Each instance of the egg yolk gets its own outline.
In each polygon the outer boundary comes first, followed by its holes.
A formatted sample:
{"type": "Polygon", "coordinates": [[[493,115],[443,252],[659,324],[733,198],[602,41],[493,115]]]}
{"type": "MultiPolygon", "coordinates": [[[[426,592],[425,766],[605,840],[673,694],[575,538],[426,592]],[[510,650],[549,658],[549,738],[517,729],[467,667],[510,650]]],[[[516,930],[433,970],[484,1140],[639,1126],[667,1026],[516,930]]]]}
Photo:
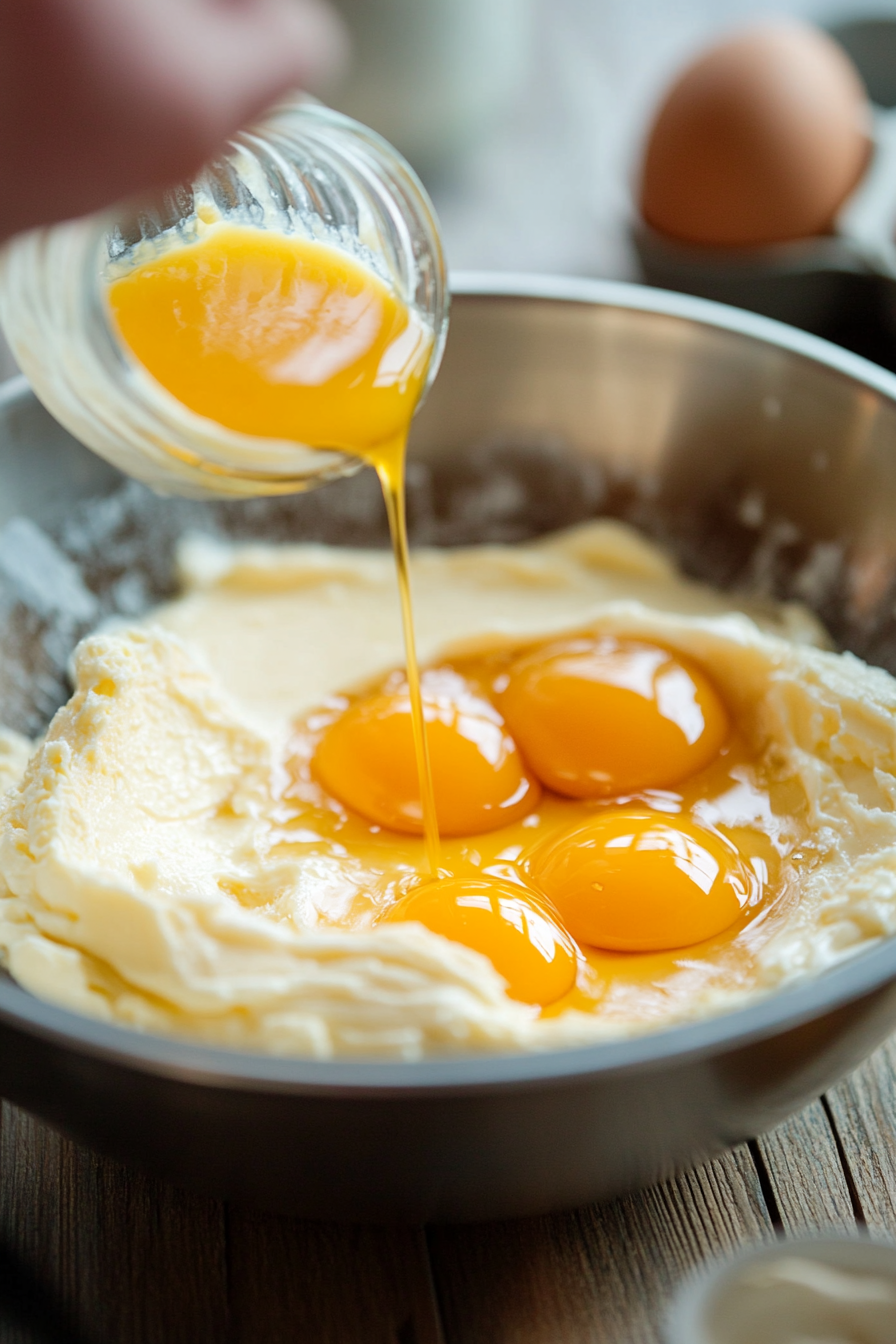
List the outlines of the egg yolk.
{"type": "Polygon", "coordinates": [[[709,764],[723,746],[729,731],[728,715],[717,692],[702,670],[663,648],[636,641],[603,637],[568,640],[520,658],[498,682],[498,705],[529,767],[546,786],[563,795],[581,798],[617,795],[675,784],[709,764]]]}
{"type": "Polygon", "coordinates": [[[373,272],[352,257],[326,244],[264,228],[218,223],[195,242],[171,247],[113,281],[108,288],[109,307],[119,334],[139,362],[170,393],[192,411],[242,433],[362,454],[403,434],[421,390],[431,348],[431,336],[373,272]]]}
{"type": "Polygon", "coordinates": [[[610,811],[561,836],[534,854],[531,864],[532,879],[555,906],[569,931],[581,943],[602,949],[629,952],[659,952],[701,943],[728,928],[737,919],[757,881],[734,847],[719,834],[683,817],[670,818],[645,810],[623,809],[610,811]]]}
{"type": "MultiPolygon", "coordinates": [[[[491,703],[469,689],[460,678],[450,673],[427,673],[424,679],[424,713],[439,831],[446,836],[471,835],[500,828],[528,814],[539,800],[540,788],[529,774],[500,714],[491,703]]],[[[355,702],[327,730],[314,753],[313,772],[329,793],[366,818],[398,832],[422,833],[422,806],[413,737],[410,700],[406,690],[372,696],[355,702]]]]}
{"type": "Polygon", "coordinates": [[[416,921],[444,937],[484,954],[507,983],[509,996],[524,1003],[546,1005],[554,1002],[574,987],[577,965],[576,947],[566,931],[532,894],[507,881],[447,878],[418,887],[394,906],[386,917],[391,921],[416,921]]]}
{"type": "MultiPolygon", "coordinates": [[[[382,705],[350,717],[321,753],[321,774],[336,796],[382,825],[425,832],[430,871],[438,872],[438,832],[422,722],[409,583],[404,498],[404,455],[408,425],[423,387],[432,351],[432,331],[371,269],[337,247],[273,229],[216,222],[194,241],[165,248],[111,281],[107,291],[110,317],[124,345],[159,385],[190,410],[239,433],[327,449],[341,449],[366,460],[377,469],[389,518],[402,612],[411,698],[399,711],[382,705]],[[388,758],[382,780],[377,780],[371,766],[381,748],[388,758]],[[420,752],[405,760],[405,728],[420,752]],[[357,779],[350,758],[356,747],[360,753],[357,779]]],[[[495,762],[489,784],[468,751],[441,746],[448,828],[471,821],[471,831],[502,823],[483,819],[483,811],[514,805],[501,790],[515,763],[495,762]],[[455,775],[470,768],[479,792],[465,812],[455,775]]],[[[517,787],[529,789],[518,766],[517,787]]]]}

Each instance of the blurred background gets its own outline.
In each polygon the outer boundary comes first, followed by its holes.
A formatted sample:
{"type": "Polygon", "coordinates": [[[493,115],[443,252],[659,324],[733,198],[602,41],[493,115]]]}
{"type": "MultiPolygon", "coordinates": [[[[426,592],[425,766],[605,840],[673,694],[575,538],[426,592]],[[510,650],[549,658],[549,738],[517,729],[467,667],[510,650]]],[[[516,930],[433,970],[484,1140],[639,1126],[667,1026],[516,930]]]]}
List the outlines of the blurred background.
{"type": "MultiPolygon", "coordinates": [[[[869,67],[877,70],[876,100],[889,79],[896,105],[896,0],[788,0],[770,7],[747,0],[332,0],[351,33],[352,58],[326,100],[384,133],[412,161],[432,194],[441,218],[451,269],[486,269],[642,279],[755,308],[807,327],[896,368],[896,246],[896,131],[892,112],[878,140],[892,140],[893,149],[882,171],[892,181],[892,195],[883,204],[883,246],[854,239],[789,253],[783,265],[779,254],[749,258],[749,274],[715,254],[646,251],[638,246],[638,182],[649,130],[673,80],[703,52],[742,27],[777,16],[803,19],[835,33],[859,32],[851,51],[867,84],[869,67]],[[888,287],[853,279],[872,273],[889,275],[888,287]]],[[[6,351],[0,349],[0,376],[14,368],[6,351]]]]}
{"type": "Polygon", "coordinates": [[[633,191],[649,121],[671,80],[702,49],[738,27],[781,14],[832,27],[866,18],[896,18],[896,2],[790,0],[770,7],[746,0],[335,0],[355,36],[354,62],[331,101],[387,134],[411,158],[434,197],[443,224],[450,266],[457,269],[525,270],[636,279],[637,262],[627,229],[633,214],[633,191]]]}

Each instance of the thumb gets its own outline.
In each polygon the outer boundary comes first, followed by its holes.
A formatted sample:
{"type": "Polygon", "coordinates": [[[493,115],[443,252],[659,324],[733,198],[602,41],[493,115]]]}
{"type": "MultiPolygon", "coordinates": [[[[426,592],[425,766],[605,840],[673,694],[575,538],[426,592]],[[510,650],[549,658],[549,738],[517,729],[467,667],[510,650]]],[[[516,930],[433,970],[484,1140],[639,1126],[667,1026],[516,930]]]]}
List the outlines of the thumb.
{"type": "Polygon", "coordinates": [[[216,0],[215,40],[203,63],[207,96],[219,116],[223,135],[249,121],[288,91],[300,88],[314,92],[323,90],[347,63],[349,39],[341,20],[330,7],[319,0],[231,0],[227,3],[216,0]]]}

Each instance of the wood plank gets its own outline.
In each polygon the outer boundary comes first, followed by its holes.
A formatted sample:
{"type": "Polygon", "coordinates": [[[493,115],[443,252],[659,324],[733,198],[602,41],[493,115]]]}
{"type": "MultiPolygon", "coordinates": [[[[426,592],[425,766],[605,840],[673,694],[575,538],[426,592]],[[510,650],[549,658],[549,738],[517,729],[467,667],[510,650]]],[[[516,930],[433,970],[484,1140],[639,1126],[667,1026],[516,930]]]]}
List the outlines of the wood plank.
{"type": "MultiPolygon", "coordinates": [[[[174,1187],[82,1149],[5,1102],[0,1131],[0,1239],[22,1260],[70,1314],[76,1326],[90,1344],[222,1344],[227,1328],[226,1262],[223,1208],[215,1202],[187,1195],[174,1187]]],[[[9,1332],[2,1344],[20,1344],[16,1332],[9,1332]]]]}
{"type": "Polygon", "coordinates": [[[682,1279],[708,1260],[772,1235],[772,1226],[751,1154],[744,1146],[711,1163],[644,1192],[563,1215],[474,1227],[429,1229],[434,1276],[448,1344],[653,1344],[660,1340],[666,1306],[682,1279]]]}
{"type": "Polygon", "coordinates": [[[757,1147],[768,1178],[774,1203],[783,1232],[791,1234],[800,1234],[817,1230],[855,1231],[856,1223],[850,1192],[838,1151],[837,1142],[824,1106],[818,1101],[757,1141],[757,1147]]]}
{"type": "Polygon", "coordinates": [[[432,1287],[424,1235],[420,1230],[309,1223],[284,1217],[267,1216],[232,1207],[228,1209],[230,1324],[227,1344],[326,1344],[443,1344],[432,1287]]]}
{"type": "Polygon", "coordinates": [[[894,1037],[858,1069],[828,1094],[827,1101],[853,1186],[854,1199],[870,1229],[896,1236],[896,1037],[894,1037]]]}

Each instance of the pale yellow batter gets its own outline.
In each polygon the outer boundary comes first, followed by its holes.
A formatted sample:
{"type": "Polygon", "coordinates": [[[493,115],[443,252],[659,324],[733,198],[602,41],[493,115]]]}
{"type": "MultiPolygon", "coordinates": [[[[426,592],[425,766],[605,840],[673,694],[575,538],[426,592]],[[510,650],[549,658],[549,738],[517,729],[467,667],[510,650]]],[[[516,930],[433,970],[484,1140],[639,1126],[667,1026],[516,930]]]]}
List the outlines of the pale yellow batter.
{"type": "Polygon", "coordinates": [[[366,859],[331,841],[308,850],[278,844],[278,778],[285,720],[401,662],[400,629],[389,555],[315,547],[222,549],[197,541],[183,552],[185,594],[138,629],[94,634],[76,653],[76,695],[57,716],[0,814],[0,946],[13,977],[39,996],[105,1019],[236,1047],[291,1054],[418,1057],[436,1052],[541,1048],[617,1036],[723,1010],[825,967],[896,931],[896,681],[852,658],[813,647],[819,630],[797,609],[746,617],[724,596],[679,578],[658,552],[620,525],[598,522],[534,545],[420,553],[414,560],[413,578],[423,661],[448,647],[483,648],[585,627],[650,639],[697,661],[713,677],[769,791],[764,795],[744,775],[738,826],[778,845],[781,880],[794,895],[753,931],[749,975],[727,975],[724,956],[705,973],[678,968],[692,992],[638,1009],[626,995],[548,1015],[507,997],[501,978],[484,957],[412,924],[376,923],[366,859]]]}

